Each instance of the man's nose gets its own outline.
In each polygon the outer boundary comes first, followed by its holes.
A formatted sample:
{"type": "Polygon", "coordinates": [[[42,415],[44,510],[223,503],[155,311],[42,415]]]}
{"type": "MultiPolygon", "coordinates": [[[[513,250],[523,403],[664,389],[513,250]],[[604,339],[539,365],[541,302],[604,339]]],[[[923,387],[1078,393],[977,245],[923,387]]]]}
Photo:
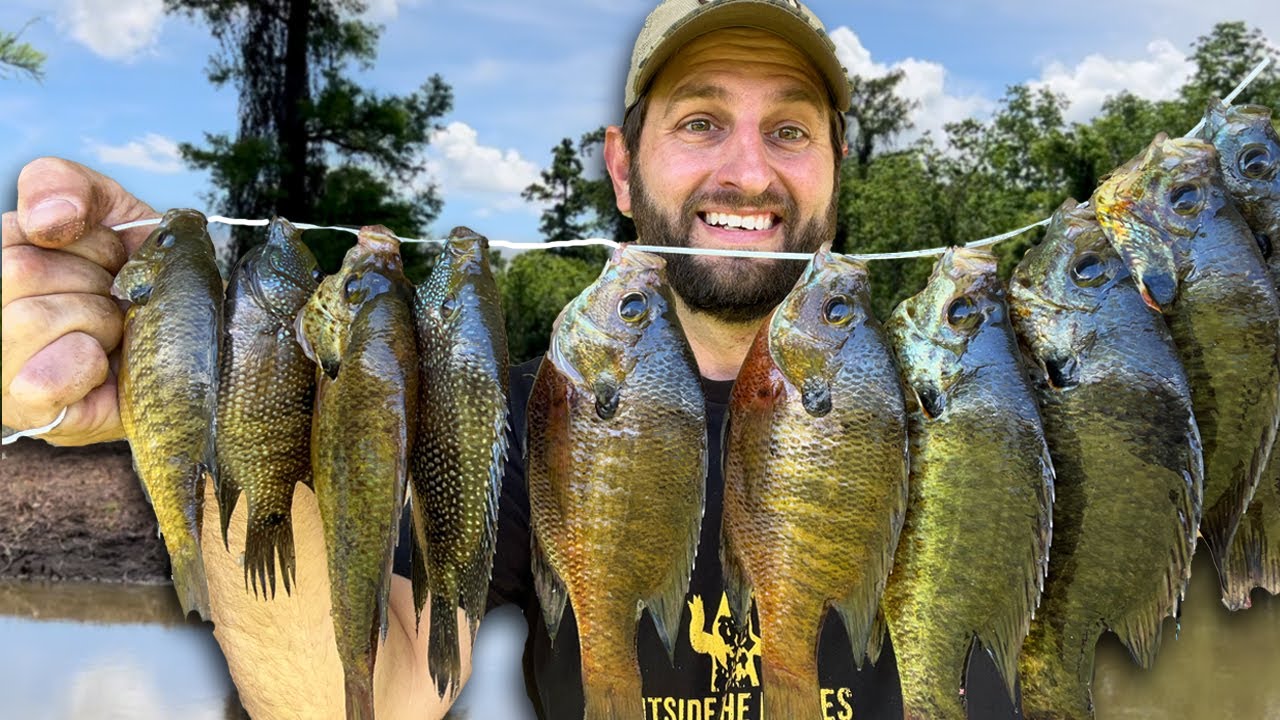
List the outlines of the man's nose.
{"type": "Polygon", "coordinates": [[[774,172],[768,153],[767,139],[755,128],[741,128],[735,130],[730,140],[723,149],[725,153],[715,179],[721,188],[734,188],[745,195],[753,197],[759,195],[769,188],[774,179],[774,172]]]}

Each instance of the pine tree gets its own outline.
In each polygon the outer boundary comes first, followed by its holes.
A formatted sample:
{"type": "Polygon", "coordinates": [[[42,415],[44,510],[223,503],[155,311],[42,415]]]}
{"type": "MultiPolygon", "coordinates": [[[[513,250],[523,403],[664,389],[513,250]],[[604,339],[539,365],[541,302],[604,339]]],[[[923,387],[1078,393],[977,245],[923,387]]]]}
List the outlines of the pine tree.
{"type": "MultiPolygon", "coordinates": [[[[374,61],[380,28],[357,19],[366,6],[361,0],[165,0],[169,10],[203,18],[222,47],[212,58],[207,77],[216,85],[234,84],[240,95],[239,126],[234,137],[224,133],[206,133],[205,145],[182,144],[183,157],[195,168],[210,170],[215,188],[210,199],[225,215],[262,218],[277,214],[294,220],[333,225],[383,224],[402,235],[421,233],[443,207],[435,187],[424,179],[423,150],[452,104],[452,90],[437,74],[430,77],[416,92],[402,96],[377,94],[360,87],[345,74],[354,66],[367,69],[374,61]]],[[[305,236],[325,270],[334,271],[352,240],[348,234],[310,232],[305,236]]],[[[236,231],[235,257],[260,240],[259,232],[236,231]]],[[[406,261],[412,264],[414,249],[405,247],[406,261]]]]}

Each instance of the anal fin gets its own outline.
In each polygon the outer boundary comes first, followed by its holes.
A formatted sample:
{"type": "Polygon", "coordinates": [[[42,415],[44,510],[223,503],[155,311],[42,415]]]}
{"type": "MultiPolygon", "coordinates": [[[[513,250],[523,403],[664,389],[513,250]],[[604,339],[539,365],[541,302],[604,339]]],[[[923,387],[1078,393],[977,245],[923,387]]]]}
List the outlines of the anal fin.
{"type": "Polygon", "coordinates": [[[563,582],[546,558],[535,530],[532,534],[531,564],[535,587],[550,638],[554,643],[568,598],[567,591],[563,582]]]}

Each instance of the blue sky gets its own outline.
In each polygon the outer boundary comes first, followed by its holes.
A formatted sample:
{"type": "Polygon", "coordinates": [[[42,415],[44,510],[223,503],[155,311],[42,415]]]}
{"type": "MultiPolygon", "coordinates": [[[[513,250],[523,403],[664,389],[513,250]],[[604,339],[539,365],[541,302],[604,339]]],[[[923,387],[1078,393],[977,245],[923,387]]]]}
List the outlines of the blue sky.
{"type": "MultiPolygon", "coordinates": [[[[432,180],[441,186],[446,205],[434,231],[465,223],[495,239],[537,241],[537,208],[519,199],[519,191],[538,176],[556,142],[620,119],[622,82],[633,38],[650,7],[650,0],[556,0],[461,3],[438,0],[373,0],[368,18],[385,26],[376,67],[358,77],[380,93],[407,93],[436,72],[454,87],[455,107],[428,153],[432,180]]],[[[1151,98],[1168,97],[1186,78],[1188,44],[1219,20],[1244,19],[1273,38],[1280,37],[1280,10],[1252,0],[1107,2],[1033,3],[1011,0],[887,2],[815,0],[809,4],[825,22],[851,72],[874,75],[899,66],[907,70],[906,92],[921,102],[914,118],[918,129],[939,128],[945,122],[988,112],[1010,83],[1043,82],[1073,99],[1072,119],[1087,119],[1106,96],[1124,87],[1151,98]]],[[[163,0],[10,0],[0,5],[0,29],[17,30],[30,22],[22,37],[49,55],[44,83],[10,78],[0,83],[0,207],[12,208],[17,173],[25,162],[44,153],[69,157],[108,173],[155,207],[206,207],[207,176],[184,168],[175,153],[177,142],[202,140],[202,133],[234,131],[236,108],[234,89],[213,90],[202,72],[216,44],[200,24],[162,14],[163,0]]]]}

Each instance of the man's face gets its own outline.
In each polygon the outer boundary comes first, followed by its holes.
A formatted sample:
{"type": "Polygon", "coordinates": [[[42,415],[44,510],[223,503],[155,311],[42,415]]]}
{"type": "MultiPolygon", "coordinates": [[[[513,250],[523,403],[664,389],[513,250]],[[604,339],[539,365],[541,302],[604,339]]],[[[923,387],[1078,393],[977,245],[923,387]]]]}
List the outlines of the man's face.
{"type": "MultiPolygon", "coordinates": [[[[690,43],[667,63],[653,82],[637,155],[630,159],[629,180],[619,198],[620,208],[632,211],[642,242],[658,245],[812,253],[834,236],[836,202],[835,152],[830,140],[832,112],[824,84],[806,57],[787,42],[768,32],[737,27],[708,34],[690,43]]],[[[804,262],[677,255],[668,256],[668,276],[673,288],[690,308],[729,322],[753,322],[764,316],[790,291],[803,269],[804,262]]]]}

